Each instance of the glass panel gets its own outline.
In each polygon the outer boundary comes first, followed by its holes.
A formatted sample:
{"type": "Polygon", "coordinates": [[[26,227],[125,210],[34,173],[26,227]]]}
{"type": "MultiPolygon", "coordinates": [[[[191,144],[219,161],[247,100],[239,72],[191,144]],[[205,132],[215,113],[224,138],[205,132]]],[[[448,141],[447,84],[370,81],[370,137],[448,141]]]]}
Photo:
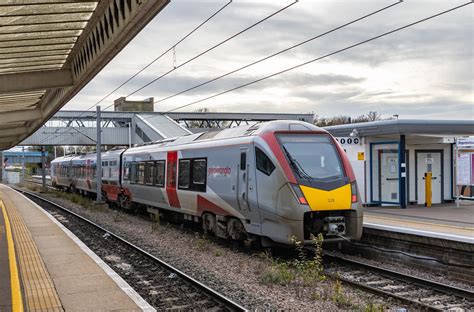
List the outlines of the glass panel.
{"type": "Polygon", "coordinates": [[[155,166],[156,166],[155,171],[156,169],[155,179],[155,183],[153,183],[157,186],[164,186],[165,176],[165,162],[163,161],[159,161],[161,162],[157,162],[155,166]]]}
{"type": "Polygon", "coordinates": [[[273,171],[275,168],[274,164],[271,161],[265,153],[258,148],[256,148],[256,165],[258,170],[269,176],[273,171]]]}
{"type": "Polygon", "coordinates": [[[153,182],[154,167],[154,163],[150,162],[151,163],[146,163],[145,172],[145,183],[151,185],[153,182]]]}
{"type": "Polygon", "coordinates": [[[138,183],[140,184],[144,184],[144,175],[145,167],[145,163],[141,162],[140,162],[138,166],[138,183]]]}
{"type": "Polygon", "coordinates": [[[240,170],[246,170],[246,152],[241,152],[240,163],[240,170]]]}
{"type": "Polygon", "coordinates": [[[303,134],[305,135],[282,135],[278,136],[281,143],[293,168],[297,175],[304,179],[319,180],[332,180],[344,177],[344,173],[337,150],[329,136],[325,135],[303,134]]]}
{"type": "Polygon", "coordinates": [[[202,185],[205,184],[206,178],[206,160],[194,160],[193,163],[193,183],[202,185]]]}
{"type": "Polygon", "coordinates": [[[179,166],[178,187],[183,188],[189,188],[190,174],[190,160],[180,160],[179,162],[179,166]]]}

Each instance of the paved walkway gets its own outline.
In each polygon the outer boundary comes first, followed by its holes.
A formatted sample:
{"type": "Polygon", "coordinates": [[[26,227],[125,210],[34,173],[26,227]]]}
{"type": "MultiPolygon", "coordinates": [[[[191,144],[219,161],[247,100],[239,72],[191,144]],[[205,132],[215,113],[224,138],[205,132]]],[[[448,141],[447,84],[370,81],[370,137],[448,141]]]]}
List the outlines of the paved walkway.
{"type": "Polygon", "coordinates": [[[395,232],[397,228],[406,231],[418,231],[422,235],[430,236],[463,241],[474,244],[474,202],[462,201],[457,208],[455,203],[436,205],[431,207],[417,206],[410,206],[406,209],[402,209],[398,207],[375,207],[365,208],[364,213],[364,227],[386,226],[389,231],[391,226],[395,232]]]}
{"type": "MultiPolygon", "coordinates": [[[[153,310],[136,292],[91,251],[84,245],[71,233],[35,204],[17,192],[5,186],[0,184],[0,198],[3,202],[11,225],[17,258],[19,276],[23,291],[22,293],[25,310],[35,311],[130,311],[153,310]]],[[[0,254],[4,254],[5,249],[1,249],[0,254]]]]}

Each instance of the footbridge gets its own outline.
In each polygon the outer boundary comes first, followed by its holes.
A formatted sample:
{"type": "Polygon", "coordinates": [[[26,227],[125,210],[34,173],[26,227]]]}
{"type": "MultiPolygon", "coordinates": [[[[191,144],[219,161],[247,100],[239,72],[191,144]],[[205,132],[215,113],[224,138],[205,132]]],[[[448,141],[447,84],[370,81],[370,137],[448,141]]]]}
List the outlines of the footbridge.
{"type": "Polygon", "coordinates": [[[45,0],[7,0],[0,3],[0,150],[6,149],[19,143],[38,129],[76,94],[150,21],[168,4],[169,0],[45,0]]]}
{"type": "MultiPolygon", "coordinates": [[[[252,123],[274,120],[299,120],[312,122],[313,114],[276,114],[254,113],[184,112],[165,113],[155,112],[126,112],[104,111],[101,114],[102,145],[131,145],[194,133],[252,123]]],[[[19,145],[37,145],[41,146],[54,145],[96,145],[96,113],[92,111],[58,111],[54,116],[28,138],[22,141],[19,145]]]]}

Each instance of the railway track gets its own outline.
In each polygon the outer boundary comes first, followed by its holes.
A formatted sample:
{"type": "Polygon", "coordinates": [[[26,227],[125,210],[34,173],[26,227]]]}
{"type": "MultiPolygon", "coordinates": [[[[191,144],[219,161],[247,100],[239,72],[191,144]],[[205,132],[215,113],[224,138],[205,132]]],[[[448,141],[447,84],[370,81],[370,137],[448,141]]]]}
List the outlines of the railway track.
{"type": "Polygon", "coordinates": [[[444,284],[412,276],[353,260],[329,253],[324,253],[325,263],[331,263],[326,269],[329,273],[343,282],[352,286],[383,296],[387,296],[395,298],[419,309],[427,311],[474,311],[474,292],[444,284]]]}
{"type": "Polygon", "coordinates": [[[15,189],[41,206],[72,232],[120,275],[149,303],[158,310],[179,311],[185,310],[206,311],[248,311],[243,307],[158,258],[144,250],[113,233],[77,214],[59,205],[37,195],[23,190],[15,189]]]}
{"type": "MultiPolygon", "coordinates": [[[[328,274],[347,284],[384,297],[391,297],[418,309],[426,311],[469,311],[474,310],[474,292],[444,284],[408,275],[346,258],[327,252],[324,256],[328,274]]],[[[101,227],[66,209],[37,195],[21,190],[17,190],[34,199],[46,203],[67,214],[75,217],[103,231],[100,236],[109,233],[111,237],[130,245],[139,253],[151,258],[154,262],[161,263],[162,261],[101,227]]],[[[174,268],[166,264],[170,268],[168,277],[173,273],[174,268]]],[[[63,215],[52,212],[61,221],[63,215]]],[[[239,311],[242,307],[234,308],[230,307],[226,309],[239,311]]],[[[140,293],[139,289],[135,289],[147,300],[147,296],[140,293]]],[[[177,276],[186,275],[178,271],[177,276]]],[[[207,287],[196,281],[201,287],[207,287]]],[[[114,266],[114,261],[108,265],[114,266]]],[[[79,237],[83,241],[88,239],[79,237]]],[[[211,295],[215,292],[210,289],[211,295]]],[[[64,226],[69,227],[67,222],[64,226]]],[[[108,258],[114,260],[113,256],[108,258]]],[[[187,310],[188,306],[183,308],[187,310]]]]}

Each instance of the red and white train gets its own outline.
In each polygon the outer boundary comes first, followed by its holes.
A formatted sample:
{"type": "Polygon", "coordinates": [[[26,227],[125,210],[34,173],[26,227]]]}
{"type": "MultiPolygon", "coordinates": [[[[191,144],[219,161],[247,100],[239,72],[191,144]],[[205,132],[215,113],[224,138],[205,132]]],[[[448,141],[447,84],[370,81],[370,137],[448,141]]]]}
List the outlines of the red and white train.
{"type": "MultiPolygon", "coordinates": [[[[224,238],[261,240],[264,246],[275,244],[289,244],[289,236],[310,244],[311,235],[323,234],[326,241],[337,241],[343,239],[360,239],[362,232],[362,213],[354,173],[344,151],[336,140],[326,131],[311,124],[295,121],[273,121],[259,124],[189,135],[127,149],[117,149],[102,153],[102,191],[106,199],[126,209],[143,208],[150,213],[172,215],[181,219],[201,223],[204,229],[224,238]]],[[[51,162],[52,185],[86,194],[96,192],[96,154],[60,157],[51,162]]]]}

